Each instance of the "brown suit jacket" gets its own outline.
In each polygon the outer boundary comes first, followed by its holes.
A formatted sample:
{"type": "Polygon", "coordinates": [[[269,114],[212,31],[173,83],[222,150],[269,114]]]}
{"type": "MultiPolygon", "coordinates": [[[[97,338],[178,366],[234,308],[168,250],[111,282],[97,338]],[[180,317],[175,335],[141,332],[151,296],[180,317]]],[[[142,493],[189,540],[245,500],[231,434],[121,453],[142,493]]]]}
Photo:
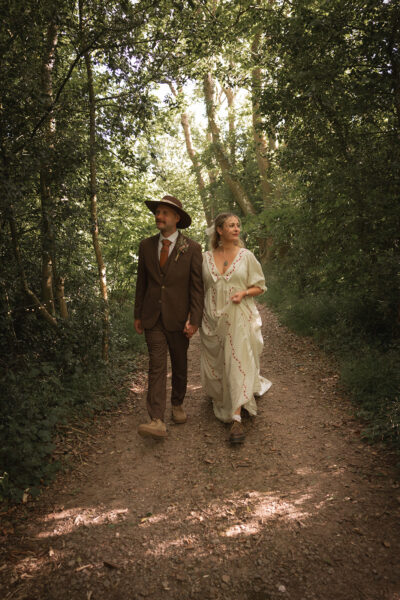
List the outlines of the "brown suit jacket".
{"type": "Polygon", "coordinates": [[[158,250],[159,234],[146,239],[140,243],[134,314],[135,319],[141,319],[142,325],[146,330],[152,328],[161,316],[165,328],[169,331],[183,330],[189,315],[191,325],[200,326],[203,312],[204,294],[202,275],[202,255],[201,246],[196,242],[179,233],[175,246],[162,270],[159,265],[158,250]]]}

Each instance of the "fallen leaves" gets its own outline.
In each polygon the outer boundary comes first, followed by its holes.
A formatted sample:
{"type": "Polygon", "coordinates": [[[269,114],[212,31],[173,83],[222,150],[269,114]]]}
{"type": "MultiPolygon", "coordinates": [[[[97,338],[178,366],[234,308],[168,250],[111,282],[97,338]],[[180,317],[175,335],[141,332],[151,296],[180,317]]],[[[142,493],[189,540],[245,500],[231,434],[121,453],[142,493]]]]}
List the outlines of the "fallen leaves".
{"type": "MultiPolygon", "coordinates": [[[[137,598],[241,597],[242,577],[248,567],[247,596],[286,598],[292,595],[292,585],[301,581],[296,565],[318,564],[320,569],[309,569],[304,589],[297,594],[305,598],[312,588],[316,596],[324,598],[326,582],[321,576],[334,572],[331,594],[334,598],[336,579],[349,586],[356,582],[364,595],[378,595],[374,581],[388,573],[398,554],[398,542],[390,525],[400,508],[399,486],[381,466],[382,478],[379,483],[364,444],[355,455],[357,423],[324,403],[329,397],[330,385],[323,385],[328,395],[316,393],[315,379],[308,388],[302,376],[298,398],[292,374],[281,370],[286,389],[274,378],[275,395],[271,402],[259,402],[259,416],[247,422],[249,435],[240,451],[232,450],[224,440],[225,426],[218,422],[199,394],[190,405],[191,421],[177,433],[172,430],[161,452],[135,439],[134,427],[144,416],[133,412],[107,421],[87,455],[87,440],[81,439],[82,430],[67,431],[92,469],[82,468],[81,474],[86,474],[85,485],[77,469],[63,478],[65,489],[50,497],[53,504],[47,515],[71,508],[70,521],[76,525],[75,531],[67,533],[60,518],[48,527],[33,520],[35,502],[24,504],[25,520],[13,527],[13,519],[3,512],[3,536],[8,534],[7,545],[23,547],[19,555],[8,554],[8,563],[0,567],[0,585],[8,578],[9,586],[19,582],[34,594],[40,598],[39,585],[51,585],[54,574],[73,584],[69,590],[60,589],[60,598],[94,600],[114,594],[111,588],[106,593],[102,586],[120,585],[122,590],[130,590],[133,579],[137,598]],[[124,506],[130,519],[116,523],[87,516],[87,507],[101,506],[101,511],[124,506]],[[45,556],[41,557],[38,536],[47,532],[45,556]],[[343,560],[360,565],[354,570],[342,570],[343,560]],[[330,443],[332,458],[327,464],[325,446],[330,443]],[[28,550],[26,532],[33,536],[28,550]],[[231,537],[224,535],[229,528],[235,530],[231,537]],[[114,433],[112,438],[105,433],[108,427],[114,433]],[[350,445],[346,439],[347,434],[355,441],[350,445]],[[330,557],[324,556],[328,542],[330,557]]],[[[266,354],[268,361],[275,360],[273,355],[266,354]]],[[[318,379],[326,375],[322,369],[318,379]]],[[[272,370],[271,378],[279,376],[272,370]]]]}

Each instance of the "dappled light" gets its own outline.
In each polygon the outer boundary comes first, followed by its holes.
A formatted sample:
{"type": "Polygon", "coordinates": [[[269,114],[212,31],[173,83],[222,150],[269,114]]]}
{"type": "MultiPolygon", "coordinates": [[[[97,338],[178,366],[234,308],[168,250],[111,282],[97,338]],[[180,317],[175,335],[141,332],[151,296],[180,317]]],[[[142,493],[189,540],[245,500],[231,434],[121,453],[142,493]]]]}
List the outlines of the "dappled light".
{"type": "Polygon", "coordinates": [[[188,385],[188,390],[191,391],[196,391],[201,389],[203,387],[200,385],[196,385],[190,384],[192,385],[188,385]]]}
{"type": "MultiPolygon", "coordinates": [[[[210,531],[219,537],[222,544],[224,539],[254,536],[257,540],[265,528],[269,529],[275,520],[280,520],[281,526],[294,520],[301,520],[303,527],[307,518],[312,516],[312,511],[301,509],[306,502],[309,509],[312,495],[295,496],[293,502],[281,499],[278,493],[248,491],[237,493],[212,501],[195,510],[190,510],[185,514],[175,506],[169,506],[166,511],[134,518],[134,528],[145,533],[150,545],[145,553],[150,556],[174,556],[185,553],[190,547],[195,555],[203,556],[209,544],[208,535],[210,531]],[[191,526],[192,530],[178,537],[174,537],[174,524],[178,519],[183,520],[191,526]],[[161,536],[153,529],[162,523],[166,524],[165,535],[161,536]]],[[[122,526],[127,522],[132,526],[132,515],[129,508],[112,509],[104,505],[88,507],[79,506],[49,513],[42,519],[42,526],[36,537],[40,540],[47,539],[53,540],[57,538],[65,539],[81,528],[112,527],[122,526]]],[[[45,566],[47,558],[43,557],[39,560],[29,558],[23,560],[16,565],[16,569],[32,575],[45,566]]],[[[68,549],[57,553],[58,559],[68,555],[68,549]]],[[[55,551],[51,548],[47,560],[51,561],[55,551]]],[[[314,512],[324,507],[322,502],[318,508],[314,507],[314,512]]],[[[84,568],[91,568],[96,565],[89,563],[84,568]]],[[[83,565],[77,565],[77,570],[81,569],[83,565]]]]}
{"type": "Polygon", "coordinates": [[[115,523],[120,521],[122,516],[128,514],[128,509],[122,509],[104,510],[98,508],[86,509],[80,507],[47,515],[44,521],[51,525],[55,525],[52,530],[43,531],[38,534],[39,538],[53,537],[70,533],[79,527],[88,527],[96,525],[100,525],[106,523],[115,523]]]}
{"type": "Polygon", "coordinates": [[[0,600],[400,600],[400,397],[399,231],[400,227],[400,2],[365,0],[200,0],[10,0],[2,3],[0,108],[0,600]],[[167,395],[164,383],[167,351],[167,395]]]}
{"type": "MultiPolygon", "coordinates": [[[[201,523],[228,537],[241,534],[250,535],[258,533],[264,525],[268,526],[269,520],[278,518],[288,522],[294,519],[304,519],[308,517],[308,512],[300,510],[300,506],[311,499],[311,495],[305,495],[291,502],[281,500],[278,494],[254,492],[247,491],[240,495],[235,494],[226,498],[211,502],[200,510],[192,510],[184,517],[185,521],[194,525],[201,523]],[[235,525],[224,529],[224,522],[229,521],[235,521],[242,518],[236,514],[238,510],[243,511],[246,519],[246,525],[235,525]]],[[[37,535],[38,539],[68,535],[78,528],[122,523],[132,518],[128,508],[110,509],[103,507],[78,507],[51,513],[44,517],[43,522],[48,529],[40,531],[37,535]]],[[[168,522],[175,520],[177,511],[172,505],[167,512],[147,515],[136,519],[136,524],[142,531],[151,532],[151,527],[163,521],[168,522]]],[[[173,540],[168,543],[172,546],[180,544],[177,540],[173,540]]],[[[322,508],[323,502],[317,508],[322,508]]],[[[181,544],[185,543],[185,536],[181,544]]]]}
{"type": "Polygon", "coordinates": [[[248,438],[243,446],[235,448],[226,443],[229,427],[215,420],[210,403],[199,386],[199,339],[192,340],[189,359],[188,423],[180,426],[168,421],[168,437],[161,443],[140,438],[136,432],[137,423],[145,418],[145,378],[135,374],[136,400],[113,416],[103,415],[101,428],[84,440],[80,426],[75,429],[77,468],[60,479],[60,487],[45,494],[39,514],[21,531],[21,549],[9,554],[12,573],[8,589],[25,591],[51,589],[54,596],[71,600],[61,592],[73,582],[79,596],[96,590],[101,599],[108,600],[113,587],[122,598],[128,589],[134,589],[139,598],[192,596],[197,600],[212,598],[227,600],[279,599],[287,592],[295,600],[311,599],[308,589],[317,589],[321,600],[348,600],[348,586],[354,583],[368,597],[374,597],[380,585],[373,570],[387,577],[387,593],[383,600],[397,600],[395,569],[400,543],[392,515],[396,514],[397,490],[393,481],[376,474],[387,469],[370,446],[361,445],[352,420],[347,428],[339,428],[343,408],[337,402],[336,389],[323,380],[315,394],[315,380],[326,379],[327,362],[308,351],[301,361],[309,376],[296,372],[299,351],[304,352],[304,343],[281,329],[272,313],[260,307],[263,324],[275,353],[268,355],[268,373],[274,385],[258,403],[259,414],[254,419],[244,418],[248,438]],[[285,374],[281,374],[283,356],[286,364],[285,374]],[[24,546],[24,535],[30,541],[24,546]]]}

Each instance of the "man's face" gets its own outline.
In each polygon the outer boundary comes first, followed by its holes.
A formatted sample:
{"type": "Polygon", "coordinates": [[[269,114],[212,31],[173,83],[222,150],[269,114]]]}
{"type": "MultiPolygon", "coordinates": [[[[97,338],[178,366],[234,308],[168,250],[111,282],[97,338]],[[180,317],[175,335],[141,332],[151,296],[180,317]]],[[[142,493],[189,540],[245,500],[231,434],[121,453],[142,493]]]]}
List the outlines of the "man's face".
{"type": "Polygon", "coordinates": [[[180,219],[180,217],[177,212],[165,205],[161,204],[156,208],[155,214],[155,219],[156,225],[165,238],[169,236],[176,231],[177,225],[180,219]]]}

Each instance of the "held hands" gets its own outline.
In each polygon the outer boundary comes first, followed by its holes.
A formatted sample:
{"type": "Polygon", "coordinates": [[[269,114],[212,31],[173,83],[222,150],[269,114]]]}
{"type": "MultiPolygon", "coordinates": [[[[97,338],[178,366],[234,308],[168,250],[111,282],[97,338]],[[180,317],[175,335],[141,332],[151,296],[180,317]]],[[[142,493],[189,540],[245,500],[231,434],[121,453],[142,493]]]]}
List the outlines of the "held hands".
{"type": "MultiPolygon", "coordinates": [[[[194,325],[190,324],[189,320],[185,323],[184,333],[189,340],[194,334],[195,334],[198,329],[198,327],[194,325]]],[[[139,335],[143,334],[144,330],[140,319],[135,319],[134,322],[134,327],[136,331],[139,335]]]]}
{"type": "Polygon", "coordinates": [[[232,302],[236,304],[240,304],[240,303],[244,297],[248,295],[248,290],[243,290],[245,291],[241,291],[237,292],[230,298],[232,302]]]}
{"type": "Polygon", "coordinates": [[[134,327],[136,331],[139,335],[143,334],[143,332],[144,330],[140,319],[135,319],[134,322],[134,327]]]}
{"type": "Polygon", "coordinates": [[[198,327],[194,325],[190,324],[189,319],[186,323],[183,331],[186,337],[189,339],[195,334],[198,329],[198,327]]]}

